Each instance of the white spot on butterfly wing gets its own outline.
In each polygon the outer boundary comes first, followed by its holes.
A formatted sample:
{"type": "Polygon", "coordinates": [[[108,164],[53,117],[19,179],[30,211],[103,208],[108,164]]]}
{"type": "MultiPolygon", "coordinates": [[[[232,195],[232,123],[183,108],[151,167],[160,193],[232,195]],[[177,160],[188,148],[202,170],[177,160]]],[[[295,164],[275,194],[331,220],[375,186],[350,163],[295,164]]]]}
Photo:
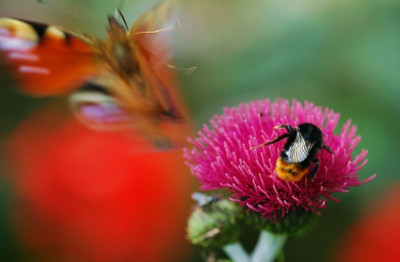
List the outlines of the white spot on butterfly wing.
{"type": "Polygon", "coordinates": [[[12,60],[21,60],[35,62],[39,61],[39,57],[37,55],[33,54],[17,52],[12,52],[8,54],[8,58],[12,60]]]}
{"type": "Polygon", "coordinates": [[[35,47],[36,45],[36,43],[29,40],[12,37],[8,37],[0,36],[0,50],[6,51],[10,50],[14,50],[25,51],[29,50],[35,47]]]}
{"type": "Polygon", "coordinates": [[[50,74],[50,70],[46,68],[41,67],[29,66],[23,66],[25,65],[18,67],[18,71],[21,73],[25,73],[36,74],[46,75],[50,74]]]}

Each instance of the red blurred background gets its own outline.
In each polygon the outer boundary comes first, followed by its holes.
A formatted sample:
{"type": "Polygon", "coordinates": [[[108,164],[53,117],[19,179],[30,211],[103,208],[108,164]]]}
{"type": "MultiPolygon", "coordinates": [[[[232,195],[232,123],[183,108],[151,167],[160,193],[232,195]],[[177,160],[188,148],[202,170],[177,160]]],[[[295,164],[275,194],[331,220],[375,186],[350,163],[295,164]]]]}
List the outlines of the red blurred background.
{"type": "Polygon", "coordinates": [[[362,217],[355,222],[341,239],[333,261],[342,262],[349,262],[360,261],[364,262],[387,261],[400,261],[400,209],[400,184],[397,183],[385,192],[384,196],[379,198],[374,205],[369,206],[368,210],[364,213],[362,217]]]}
{"type": "Polygon", "coordinates": [[[129,130],[128,132],[97,132],[89,130],[69,115],[55,108],[48,108],[40,111],[22,122],[12,135],[9,145],[12,176],[8,177],[12,184],[11,203],[13,224],[17,233],[18,241],[29,250],[27,254],[29,260],[50,261],[176,261],[185,260],[189,254],[189,245],[186,241],[184,231],[189,208],[192,179],[183,163],[180,149],[161,151],[156,149],[150,142],[129,130]]]}

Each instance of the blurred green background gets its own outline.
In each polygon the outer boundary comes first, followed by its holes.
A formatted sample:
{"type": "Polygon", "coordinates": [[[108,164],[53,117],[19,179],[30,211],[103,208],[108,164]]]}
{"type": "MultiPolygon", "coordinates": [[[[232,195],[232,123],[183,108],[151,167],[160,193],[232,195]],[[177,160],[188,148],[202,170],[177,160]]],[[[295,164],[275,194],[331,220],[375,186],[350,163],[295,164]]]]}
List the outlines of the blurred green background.
{"type": "MultiPolygon", "coordinates": [[[[286,261],[329,261],[344,233],[358,216],[364,215],[363,209],[378,199],[391,183],[399,182],[399,167],[396,163],[399,149],[400,111],[400,3],[396,1],[337,0],[333,1],[303,0],[298,1],[278,0],[255,0],[251,1],[231,0],[182,1],[180,15],[184,28],[177,36],[175,44],[175,64],[182,66],[198,66],[198,70],[190,76],[181,75],[184,96],[199,128],[214,114],[221,113],[222,107],[236,105],[250,100],[280,97],[302,101],[306,100],[341,113],[340,125],[350,118],[357,127],[362,140],[356,150],[357,154],[362,148],[369,150],[368,163],[361,171],[361,178],[366,178],[372,174],[377,174],[377,179],[359,188],[354,188],[347,194],[336,195],[343,203],[328,202],[328,209],[322,210],[322,215],[311,232],[302,238],[290,239],[285,247],[286,261]]],[[[0,15],[27,19],[66,26],[77,27],[101,37],[105,35],[106,15],[114,12],[120,1],[98,0],[64,0],[42,5],[29,1],[0,0],[0,15]]],[[[6,144],[7,138],[20,121],[42,105],[53,99],[36,99],[25,96],[16,90],[12,80],[0,71],[0,121],[0,136],[2,145],[6,144]]],[[[0,188],[0,241],[0,259],[17,259],[20,248],[13,236],[8,214],[8,186],[4,182],[0,188]]],[[[154,0],[126,0],[122,9],[128,23],[158,2],[154,0]]]]}

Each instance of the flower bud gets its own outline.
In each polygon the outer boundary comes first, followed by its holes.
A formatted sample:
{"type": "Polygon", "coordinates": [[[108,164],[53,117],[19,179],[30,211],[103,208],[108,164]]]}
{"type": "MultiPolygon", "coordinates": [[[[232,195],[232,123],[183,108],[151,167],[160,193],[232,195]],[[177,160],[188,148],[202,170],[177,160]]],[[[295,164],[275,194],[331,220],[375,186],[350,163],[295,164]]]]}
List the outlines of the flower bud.
{"type": "Polygon", "coordinates": [[[197,199],[198,193],[194,196],[200,204],[196,205],[188,221],[187,234],[190,241],[194,244],[204,247],[214,247],[218,248],[230,243],[236,242],[239,237],[241,229],[241,217],[243,213],[243,208],[238,205],[234,202],[227,199],[221,199],[217,197],[212,197],[200,194],[205,199],[209,199],[206,203],[202,200],[197,199]]]}

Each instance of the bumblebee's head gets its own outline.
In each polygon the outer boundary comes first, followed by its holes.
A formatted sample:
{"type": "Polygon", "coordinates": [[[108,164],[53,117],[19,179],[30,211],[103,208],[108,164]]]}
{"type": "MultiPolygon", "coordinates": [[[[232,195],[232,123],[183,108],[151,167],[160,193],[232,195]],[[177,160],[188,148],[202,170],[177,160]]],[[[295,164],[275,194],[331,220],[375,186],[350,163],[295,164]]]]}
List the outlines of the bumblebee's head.
{"type": "Polygon", "coordinates": [[[316,142],[318,141],[322,141],[322,139],[323,135],[321,130],[316,126],[310,123],[303,123],[299,125],[298,126],[298,130],[305,140],[310,141],[316,142]]]}

